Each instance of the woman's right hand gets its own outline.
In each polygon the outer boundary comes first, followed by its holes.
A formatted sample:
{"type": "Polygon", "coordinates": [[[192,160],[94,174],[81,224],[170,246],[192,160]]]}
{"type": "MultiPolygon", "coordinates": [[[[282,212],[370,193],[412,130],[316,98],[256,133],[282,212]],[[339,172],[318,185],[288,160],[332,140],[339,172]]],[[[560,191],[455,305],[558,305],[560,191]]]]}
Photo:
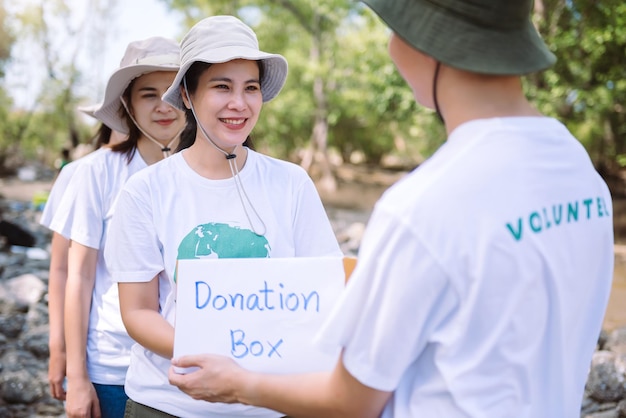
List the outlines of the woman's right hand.
{"type": "Polygon", "coordinates": [[[64,385],[66,374],[66,355],[65,350],[55,350],[51,349],[50,353],[48,371],[48,378],[51,396],[62,401],[66,399],[66,393],[64,385]]]}
{"type": "Polygon", "coordinates": [[[66,413],[68,418],[101,418],[101,413],[97,394],[93,385],[88,379],[80,378],[73,379],[68,379],[67,393],[66,398],[66,413]]]}

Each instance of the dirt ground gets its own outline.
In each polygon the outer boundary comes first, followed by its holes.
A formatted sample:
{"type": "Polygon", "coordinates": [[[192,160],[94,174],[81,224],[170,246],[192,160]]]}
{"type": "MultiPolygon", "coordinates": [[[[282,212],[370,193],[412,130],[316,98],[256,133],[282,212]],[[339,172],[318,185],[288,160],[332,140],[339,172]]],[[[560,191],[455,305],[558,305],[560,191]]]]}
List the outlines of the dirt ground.
{"type": "MultiPolygon", "coordinates": [[[[397,172],[387,172],[362,168],[344,168],[338,173],[340,178],[337,189],[331,192],[323,190],[320,186],[320,194],[325,205],[344,209],[365,210],[371,210],[374,204],[387,187],[405,174],[397,172]]],[[[603,327],[608,331],[620,327],[626,326],[626,243],[619,241],[615,246],[615,269],[614,280],[608,308],[603,327]]],[[[0,193],[4,198],[30,202],[36,193],[50,191],[51,181],[41,181],[25,182],[12,178],[0,178],[0,193]]],[[[625,213],[614,213],[616,218],[621,217],[626,218],[626,205],[624,205],[625,213]]],[[[615,209],[621,207],[616,204],[615,209]]]]}

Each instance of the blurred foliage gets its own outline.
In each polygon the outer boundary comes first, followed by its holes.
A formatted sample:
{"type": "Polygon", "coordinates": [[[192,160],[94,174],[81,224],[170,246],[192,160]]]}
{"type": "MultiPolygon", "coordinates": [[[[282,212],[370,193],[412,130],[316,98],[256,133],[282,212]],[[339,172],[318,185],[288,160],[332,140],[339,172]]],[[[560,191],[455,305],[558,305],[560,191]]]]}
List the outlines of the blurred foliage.
{"type": "Polygon", "coordinates": [[[5,64],[10,57],[11,53],[11,48],[13,43],[15,39],[15,34],[11,30],[8,25],[8,14],[5,5],[5,0],[0,0],[0,78],[4,77],[4,68],[5,64]]]}
{"type": "Polygon", "coordinates": [[[320,106],[325,106],[328,137],[327,145],[347,162],[356,151],[367,163],[378,164],[384,156],[396,152],[412,166],[434,151],[443,138],[443,130],[428,110],[418,109],[410,90],[395,69],[387,54],[388,31],[369,9],[357,2],[342,0],[267,0],[263,1],[195,0],[161,0],[170,7],[185,14],[192,24],[206,16],[217,14],[234,14],[254,28],[262,50],[284,55],[289,63],[289,77],[281,94],[272,102],[266,104],[264,112],[255,129],[256,147],[269,147],[274,155],[295,159],[294,154],[309,146],[320,106]],[[315,83],[318,76],[323,79],[323,97],[316,96],[315,83]],[[322,47],[317,61],[311,54],[315,49],[316,38],[322,47]]]}
{"type": "Polygon", "coordinates": [[[557,63],[551,69],[528,78],[528,94],[536,101],[543,112],[561,119],[587,149],[598,169],[603,175],[609,176],[623,166],[626,154],[626,115],[624,107],[626,103],[626,3],[622,0],[543,0],[535,20],[541,33],[557,57],[557,63]]]}
{"type": "MultiPolygon", "coordinates": [[[[233,13],[254,28],[263,50],[283,54],[289,62],[289,77],[283,90],[277,98],[264,106],[263,114],[254,132],[257,148],[279,157],[297,160],[311,144],[315,127],[321,116],[327,128],[327,148],[345,161],[357,160],[378,165],[391,155],[398,164],[408,167],[418,164],[433,153],[445,139],[445,131],[432,112],[415,104],[411,91],[396,70],[387,53],[388,30],[370,10],[359,2],[342,0],[159,0],[166,6],[183,14],[187,28],[208,15],[233,13]]],[[[559,60],[552,69],[526,77],[525,84],[528,95],[545,114],[559,118],[586,147],[600,172],[606,176],[622,168],[626,162],[626,3],[622,0],[536,0],[534,22],[559,60]]],[[[48,73],[34,109],[14,109],[11,99],[0,89],[0,165],[19,153],[25,158],[40,157],[43,148],[55,157],[68,142],[87,142],[91,128],[76,117],[75,106],[82,100],[77,91],[84,79],[71,54],[60,55],[50,36],[53,30],[63,29],[68,35],[66,43],[82,29],[71,27],[64,0],[37,0],[35,5],[12,17],[20,33],[39,45],[48,73]],[[55,20],[62,23],[54,27],[49,23],[55,20]]],[[[0,0],[0,72],[9,55],[16,30],[7,25],[7,10],[0,0]]],[[[101,21],[107,20],[103,0],[90,0],[101,21]]]]}
{"type": "MultiPolygon", "coordinates": [[[[27,162],[35,161],[51,167],[63,148],[75,149],[80,143],[90,143],[93,129],[80,118],[76,108],[84,99],[79,92],[85,81],[84,75],[78,64],[78,55],[84,39],[92,40],[93,36],[87,38],[87,33],[99,33],[102,25],[90,25],[89,13],[98,15],[99,22],[103,22],[109,17],[102,7],[103,0],[91,0],[84,19],[76,19],[71,8],[65,0],[34,0],[28,3],[11,4],[12,8],[0,8],[0,38],[0,64],[6,38],[8,50],[15,49],[16,37],[5,37],[1,28],[7,28],[7,33],[19,33],[20,49],[28,48],[28,54],[22,56],[21,68],[32,66],[41,66],[42,80],[26,79],[25,83],[40,87],[38,89],[28,88],[28,95],[35,95],[32,108],[16,108],[10,97],[2,101],[0,115],[0,172],[10,172],[27,162]]],[[[99,43],[93,42],[93,46],[97,48],[99,43]]]]}

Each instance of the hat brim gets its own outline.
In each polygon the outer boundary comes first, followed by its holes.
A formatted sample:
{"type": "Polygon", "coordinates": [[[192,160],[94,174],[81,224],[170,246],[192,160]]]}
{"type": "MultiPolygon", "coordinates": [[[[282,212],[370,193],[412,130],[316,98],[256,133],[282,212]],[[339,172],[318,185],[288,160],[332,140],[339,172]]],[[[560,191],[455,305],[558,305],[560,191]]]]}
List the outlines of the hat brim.
{"type": "Polygon", "coordinates": [[[415,48],[448,66],[477,73],[500,75],[522,75],[543,70],[551,66],[556,60],[537,32],[529,18],[523,26],[513,30],[505,30],[494,27],[488,27],[467,19],[460,18],[455,14],[428,1],[414,0],[399,0],[392,2],[385,0],[363,0],[395,33],[415,48]]]}
{"type": "Polygon", "coordinates": [[[77,107],[77,110],[91,117],[96,118],[94,112],[100,108],[101,108],[102,104],[100,103],[96,103],[98,104],[82,105],[77,107]]]}
{"type": "Polygon", "coordinates": [[[125,134],[129,134],[129,128],[119,114],[119,110],[121,105],[121,96],[133,80],[145,74],[160,71],[178,71],[179,65],[151,65],[145,64],[143,65],[135,65],[121,68],[115,71],[111,76],[108,81],[103,102],[99,109],[95,110],[93,116],[112,129],[125,134]]]}
{"type": "Polygon", "coordinates": [[[241,59],[257,61],[261,61],[263,68],[263,76],[260,82],[263,102],[268,102],[278,95],[285,83],[288,71],[288,65],[286,60],[282,55],[266,53],[255,49],[244,47],[230,47],[217,48],[210,51],[210,55],[201,55],[195,56],[191,59],[185,61],[185,56],[181,57],[182,64],[172,84],[163,96],[163,100],[181,110],[185,110],[185,108],[180,91],[180,86],[184,76],[194,62],[203,62],[211,64],[217,64],[226,62],[237,59],[241,59]]]}

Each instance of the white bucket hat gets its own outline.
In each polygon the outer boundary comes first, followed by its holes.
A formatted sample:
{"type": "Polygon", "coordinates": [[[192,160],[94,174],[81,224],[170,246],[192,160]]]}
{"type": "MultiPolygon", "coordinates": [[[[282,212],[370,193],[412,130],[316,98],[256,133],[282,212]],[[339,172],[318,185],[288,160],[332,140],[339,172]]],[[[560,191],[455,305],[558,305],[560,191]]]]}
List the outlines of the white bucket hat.
{"type": "Polygon", "coordinates": [[[102,103],[95,103],[97,104],[93,104],[81,105],[77,107],[77,110],[89,116],[97,119],[95,115],[95,113],[102,105],[102,103]]]}
{"type": "Polygon", "coordinates": [[[94,112],[94,116],[112,129],[125,134],[129,134],[129,128],[120,116],[119,111],[121,104],[121,97],[128,86],[134,79],[144,74],[157,71],[178,71],[180,61],[180,48],[176,41],[160,37],[152,37],[144,40],[136,41],[129,44],[117,70],[112,74],[108,81],[103,102],[100,108],[94,112]]]}
{"type": "Polygon", "coordinates": [[[163,96],[163,100],[180,109],[186,110],[180,92],[180,86],[183,78],[190,67],[196,61],[215,64],[227,62],[236,59],[242,59],[260,61],[263,67],[263,75],[260,81],[263,102],[267,102],[273,99],[281,90],[286,80],[288,69],[287,61],[282,55],[267,53],[259,50],[258,40],[253,30],[240,20],[233,16],[213,16],[204,19],[194,25],[181,41],[181,65],[173,83],[163,96]]]}

